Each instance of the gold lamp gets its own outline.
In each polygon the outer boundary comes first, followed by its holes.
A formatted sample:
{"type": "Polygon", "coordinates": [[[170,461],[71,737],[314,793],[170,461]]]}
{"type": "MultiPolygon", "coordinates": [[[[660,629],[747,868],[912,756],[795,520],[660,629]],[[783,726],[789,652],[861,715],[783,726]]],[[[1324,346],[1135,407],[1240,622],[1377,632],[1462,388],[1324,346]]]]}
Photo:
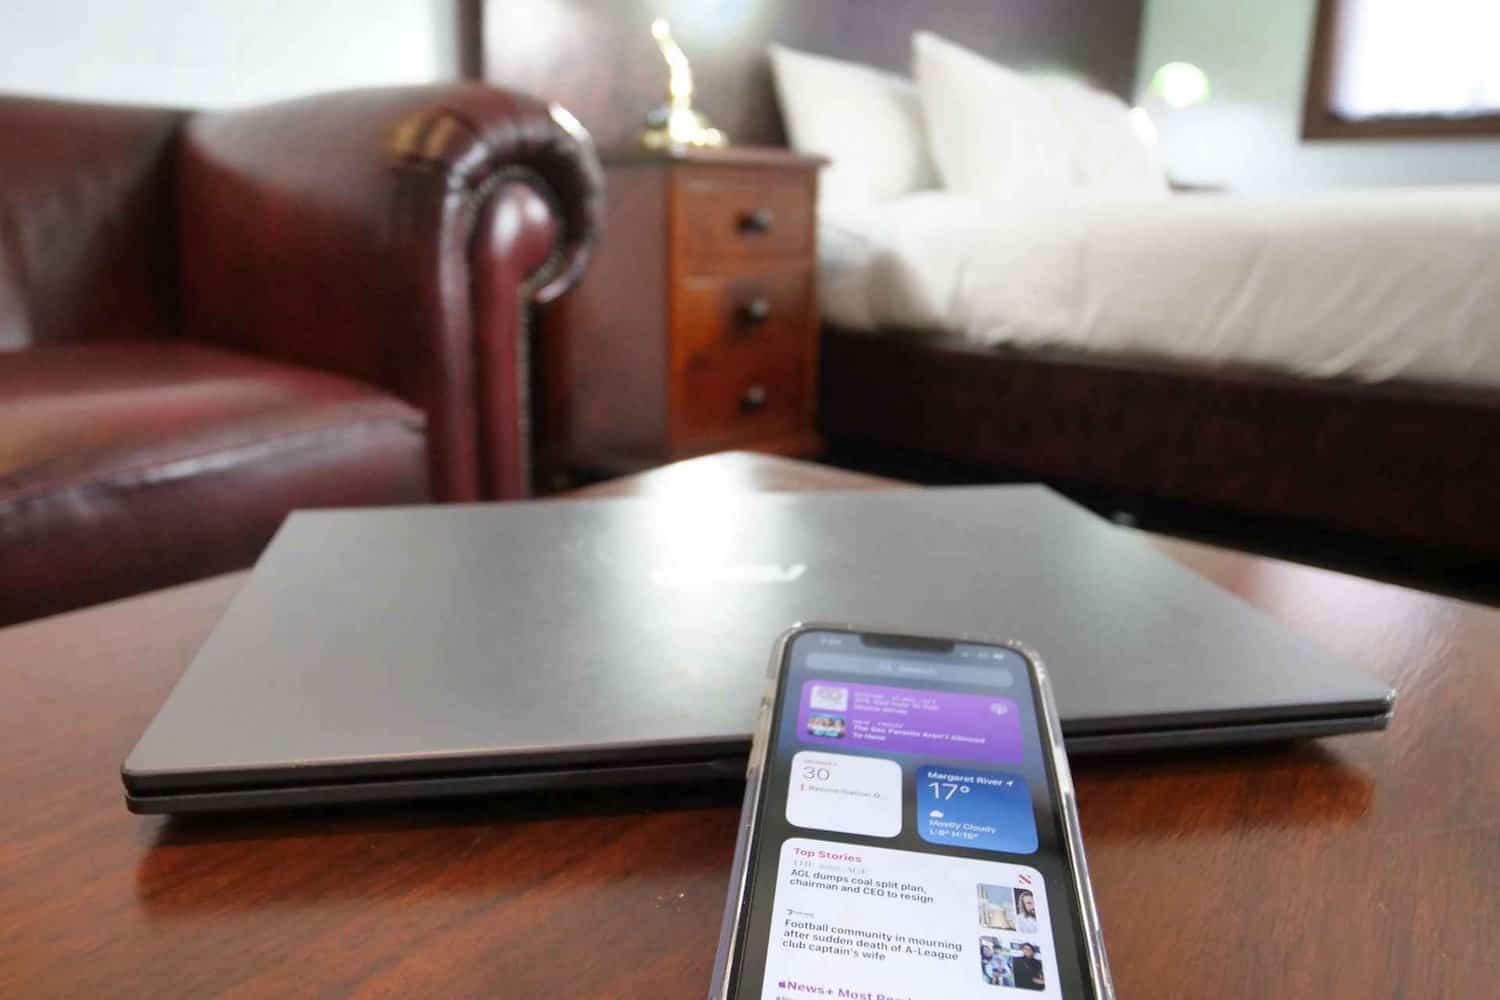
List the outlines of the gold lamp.
{"type": "Polygon", "coordinates": [[[670,26],[665,19],[658,18],[653,21],[651,32],[669,71],[667,101],[648,113],[645,125],[640,134],[640,142],[644,147],[654,150],[668,150],[686,147],[717,148],[727,145],[728,137],[721,131],[711,126],[707,118],[691,106],[694,89],[691,67],[685,54],[672,36],[670,26]]]}

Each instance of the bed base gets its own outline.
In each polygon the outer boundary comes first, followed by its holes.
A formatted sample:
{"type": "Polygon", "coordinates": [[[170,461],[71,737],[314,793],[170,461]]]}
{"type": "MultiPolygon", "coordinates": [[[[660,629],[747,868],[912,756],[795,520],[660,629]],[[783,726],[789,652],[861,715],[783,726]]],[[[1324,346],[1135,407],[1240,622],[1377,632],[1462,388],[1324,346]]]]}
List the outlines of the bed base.
{"type": "Polygon", "coordinates": [[[1161,497],[1252,515],[1271,515],[1386,541],[1436,547],[1485,558],[1500,556],[1500,390],[1403,383],[1368,384],[1344,379],[1311,379],[1261,371],[1142,360],[1101,359],[1058,350],[995,349],[945,336],[860,333],[824,326],[820,424],[830,441],[903,450],[1028,476],[1161,497]]]}

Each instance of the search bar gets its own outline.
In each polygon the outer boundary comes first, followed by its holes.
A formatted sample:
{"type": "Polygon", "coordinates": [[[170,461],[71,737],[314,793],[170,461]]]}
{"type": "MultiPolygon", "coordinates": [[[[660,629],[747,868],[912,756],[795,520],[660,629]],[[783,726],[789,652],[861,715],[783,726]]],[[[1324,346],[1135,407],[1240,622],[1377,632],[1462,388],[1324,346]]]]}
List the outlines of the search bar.
{"type": "Polygon", "coordinates": [[[807,658],[807,665],[810,670],[844,673],[904,680],[924,680],[968,684],[1009,689],[1015,682],[1015,676],[1010,667],[999,664],[984,666],[946,663],[942,664],[882,657],[828,652],[811,652],[807,658]]]}

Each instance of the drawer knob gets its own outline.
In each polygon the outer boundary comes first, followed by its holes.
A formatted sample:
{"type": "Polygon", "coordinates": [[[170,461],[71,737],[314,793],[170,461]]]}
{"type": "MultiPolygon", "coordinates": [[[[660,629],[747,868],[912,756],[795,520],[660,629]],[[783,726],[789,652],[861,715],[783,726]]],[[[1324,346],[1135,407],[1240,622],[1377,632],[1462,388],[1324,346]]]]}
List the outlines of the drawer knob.
{"type": "Polygon", "coordinates": [[[768,232],[772,229],[775,218],[774,212],[768,208],[762,207],[742,214],[739,220],[739,228],[742,233],[751,234],[763,234],[768,232]]]}
{"type": "Polygon", "coordinates": [[[740,410],[742,414],[753,414],[763,409],[767,403],[768,397],[765,387],[757,382],[746,389],[740,400],[740,410]]]}
{"type": "Polygon", "coordinates": [[[771,314],[771,303],[763,296],[757,296],[741,304],[738,311],[741,322],[748,325],[758,325],[767,321],[771,314]]]}

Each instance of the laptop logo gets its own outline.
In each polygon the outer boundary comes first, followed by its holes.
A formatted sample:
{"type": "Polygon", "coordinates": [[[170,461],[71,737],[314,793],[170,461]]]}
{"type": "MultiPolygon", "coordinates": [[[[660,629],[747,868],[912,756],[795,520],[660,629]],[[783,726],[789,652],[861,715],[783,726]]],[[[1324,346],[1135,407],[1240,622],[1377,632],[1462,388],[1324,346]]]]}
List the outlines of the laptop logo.
{"type": "Polygon", "coordinates": [[[751,564],[660,567],[652,571],[651,579],[656,585],[666,587],[681,587],[708,584],[781,584],[795,582],[805,574],[807,567],[804,563],[788,564],[751,564]]]}

